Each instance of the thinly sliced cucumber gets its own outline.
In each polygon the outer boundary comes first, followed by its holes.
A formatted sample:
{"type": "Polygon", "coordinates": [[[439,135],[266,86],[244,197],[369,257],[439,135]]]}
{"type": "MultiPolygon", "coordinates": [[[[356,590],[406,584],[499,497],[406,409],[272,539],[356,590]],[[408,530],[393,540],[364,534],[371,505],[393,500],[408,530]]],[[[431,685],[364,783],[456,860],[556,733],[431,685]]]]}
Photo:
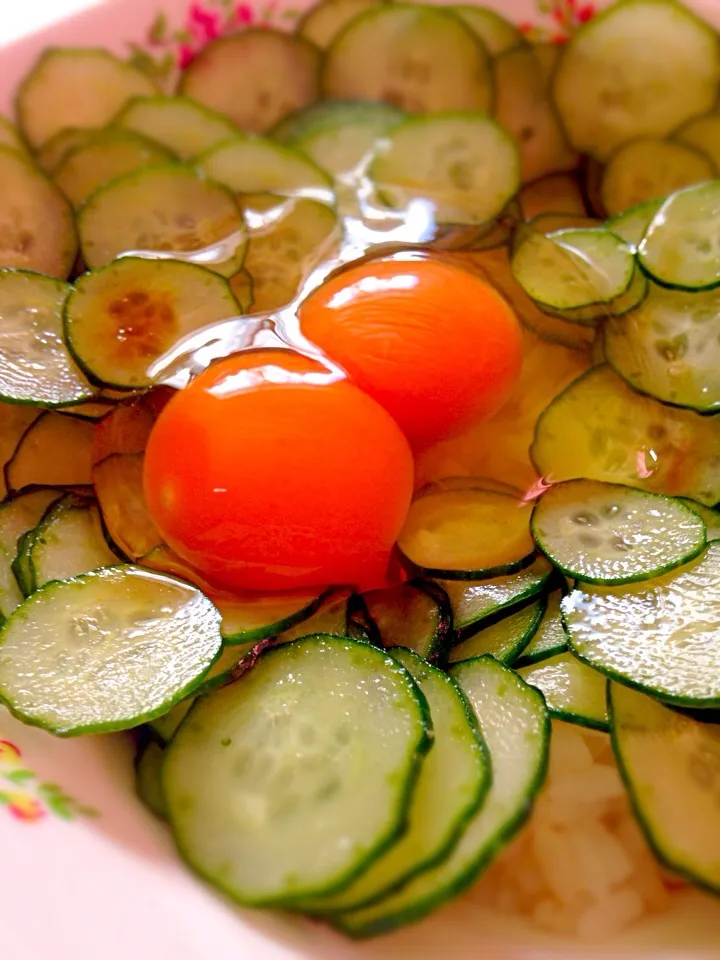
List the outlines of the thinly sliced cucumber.
{"type": "Polygon", "coordinates": [[[117,565],[120,559],[108,546],[104,536],[98,508],[94,501],[70,494],[49,507],[36,527],[22,538],[22,545],[13,566],[18,583],[25,595],[29,595],[51,580],[65,580],[103,567],[117,565]]]}
{"type": "Polygon", "coordinates": [[[132,257],[123,257],[109,265],[79,278],[65,306],[65,332],[68,345],[79,365],[95,383],[122,389],[152,386],[149,371],[153,364],[181,338],[200,328],[239,315],[240,307],[224,277],[197,265],[171,260],[155,260],[132,257]]]}
{"type": "Polygon", "coordinates": [[[720,291],[685,292],[666,289],[652,284],[646,301],[620,321],[609,320],[604,329],[604,349],[608,363],[635,389],[668,403],[710,414],[720,410],[720,345],[715,324],[720,311],[720,291]]]}
{"type": "Polygon", "coordinates": [[[626,687],[611,682],[609,686],[609,707],[611,719],[613,749],[637,819],[656,855],[669,869],[695,884],[715,892],[720,892],[720,836],[717,830],[717,779],[720,766],[720,742],[717,725],[698,721],[626,687]]]}
{"type": "Polygon", "coordinates": [[[540,598],[516,611],[510,613],[488,626],[480,624],[481,628],[478,632],[453,647],[449,655],[450,662],[454,663],[490,654],[498,661],[510,664],[522,653],[534,636],[540,624],[546,608],[545,598],[540,598]]]}
{"type": "Polygon", "coordinates": [[[172,739],[180,725],[187,715],[194,703],[196,698],[193,695],[182,700],[175,706],[167,712],[154,719],[149,722],[149,726],[155,735],[157,735],[164,744],[168,744],[172,739]]]}
{"type": "Polygon", "coordinates": [[[450,642],[452,626],[452,613],[447,595],[438,585],[428,581],[417,580],[384,590],[374,590],[363,595],[370,615],[379,629],[383,647],[406,647],[428,661],[443,660],[450,642]]]}
{"type": "Polygon", "coordinates": [[[301,150],[322,168],[341,181],[355,181],[364,169],[370,157],[376,148],[378,139],[398,124],[404,117],[403,112],[387,103],[322,101],[286,118],[274,134],[277,138],[301,150]]]}
{"type": "Polygon", "coordinates": [[[26,159],[10,148],[0,146],[0,181],[3,185],[0,201],[0,266],[32,270],[65,279],[71,271],[77,252],[77,238],[70,205],[60,190],[26,159]]]}
{"type": "Polygon", "coordinates": [[[534,507],[530,528],[539,548],[565,576],[589,583],[620,584],[651,579],[694,559],[706,546],[706,529],[702,519],[680,501],[627,486],[590,480],[577,479],[553,486],[542,495],[534,507]]]}
{"type": "Polygon", "coordinates": [[[567,173],[552,173],[522,186],[518,197],[524,219],[531,222],[545,234],[564,228],[591,225],[577,176],[567,173]],[[563,219],[554,229],[551,225],[551,221],[545,221],[542,226],[538,218],[543,214],[564,215],[573,219],[570,223],[563,219]]]}
{"type": "Polygon", "coordinates": [[[706,535],[708,543],[713,540],[720,539],[720,512],[688,498],[681,498],[681,502],[700,516],[706,526],[706,535]]]}
{"type": "Polygon", "coordinates": [[[378,0],[323,0],[307,11],[297,24],[297,33],[322,50],[327,49],[338,34],[356,17],[377,5],[378,0]]]}
{"type": "Polygon", "coordinates": [[[243,217],[235,199],[227,188],[180,166],[167,166],[136,171],[103,186],[88,198],[77,216],[83,259],[90,269],[106,265],[117,256],[133,253],[159,259],[178,259],[206,267],[229,277],[242,266],[247,243],[243,217]]]}
{"type": "Polygon", "coordinates": [[[709,111],[715,103],[720,75],[720,45],[714,30],[681,5],[670,0],[624,0],[585,24],[565,47],[554,77],[554,95],[565,127],[576,148],[604,160],[618,146],[634,138],[645,136],[665,136],[691,117],[709,111]]]}
{"type": "Polygon", "coordinates": [[[607,680],[604,676],[578,660],[573,654],[565,652],[544,660],[537,664],[520,667],[517,672],[529,684],[541,690],[552,718],[607,732],[609,725],[606,697],[607,680]]]}
{"type": "Polygon", "coordinates": [[[449,476],[432,480],[418,490],[415,494],[416,500],[428,495],[436,495],[451,491],[473,491],[492,492],[517,498],[522,498],[522,490],[510,484],[492,477],[474,476],[449,476]]]}
{"type": "Polygon", "coordinates": [[[92,484],[91,463],[91,454],[94,426],[91,422],[64,416],[58,413],[46,412],[33,421],[22,436],[11,458],[5,466],[5,480],[8,490],[12,492],[34,485],[62,487],[78,487],[92,484]]]}
{"type": "Polygon", "coordinates": [[[241,313],[245,314],[251,312],[254,300],[254,286],[253,279],[249,273],[245,268],[241,268],[236,274],[229,278],[230,287],[232,292],[239,304],[241,313]]]}
{"type": "Polygon", "coordinates": [[[720,216],[720,180],[689,187],[675,193],[664,202],[650,223],[638,248],[638,254],[641,265],[656,281],[666,286],[696,291],[713,288],[720,285],[720,252],[716,240],[720,216]]]}
{"type": "MultiPolygon", "coordinates": [[[[640,306],[648,295],[649,289],[649,282],[645,274],[639,268],[635,268],[631,282],[627,290],[609,302],[566,310],[554,310],[541,306],[541,308],[571,323],[595,326],[603,320],[615,317],[623,317],[640,306]]],[[[598,355],[604,360],[602,349],[598,355]]]]}
{"type": "Polygon", "coordinates": [[[274,636],[310,618],[324,599],[315,593],[299,592],[294,595],[232,597],[225,600],[219,599],[215,601],[222,615],[221,629],[225,645],[245,644],[274,636]]]}
{"type": "Polygon", "coordinates": [[[152,96],[132,99],[113,120],[114,125],[149,138],[162,145],[182,160],[188,160],[237,135],[238,129],[228,118],[188,98],[180,96],[152,96]]]}
{"type": "Polygon", "coordinates": [[[334,40],[327,52],[323,67],[322,82],[327,99],[384,101],[413,113],[465,110],[487,111],[492,105],[493,85],[490,61],[487,52],[475,33],[457,16],[447,9],[403,3],[395,5],[382,4],[354,19],[334,40]],[[368,57],[372,57],[372,70],[367,69],[368,57]]]}
{"type": "Polygon", "coordinates": [[[447,580],[439,582],[449,597],[453,613],[453,624],[456,635],[461,640],[480,629],[484,620],[504,610],[508,610],[541,593],[545,587],[553,571],[552,566],[544,556],[540,556],[529,566],[519,572],[504,576],[472,582],[447,580]]]}
{"type": "Polygon", "coordinates": [[[72,288],[67,284],[54,278],[31,272],[0,269],[0,313],[2,320],[0,331],[0,397],[7,402],[36,404],[48,407],[74,404],[91,398],[95,392],[69,354],[63,338],[62,314],[64,304],[72,288]]]}
{"type": "Polygon", "coordinates": [[[173,833],[183,856],[199,873],[239,902],[256,905],[287,904],[340,891],[402,836],[423,757],[429,748],[431,725],[427,702],[405,668],[376,648],[345,639],[317,636],[268,650],[242,679],[199,701],[172,740],[163,769],[163,784],[173,833]]]}
{"type": "Polygon", "coordinates": [[[549,98],[541,67],[530,45],[516,46],[496,57],[493,65],[496,86],[495,119],[516,140],[520,152],[521,180],[526,183],[547,175],[577,168],[579,155],[569,147],[554,107],[549,98]]]}
{"type": "Polygon", "coordinates": [[[618,587],[584,585],[573,590],[561,604],[571,650],[591,666],[612,678],[679,705],[698,706],[720,706],[720,645],[717,624],[720,617],[720,543],[713,541],[698,559],[685,567],[649,582],[618,587]]]}
{"type": "Polygon", "coordinates": [[[465,580],[511,572],[528,565],[535,548],[529,530],[530,505],[517,498],[500,493],[473,489],[432,492],[414,501],[398,539],[398,545],[404,556],[416,567],[426,571],[431,576],[465,580]]]}
{"type": "Polygon", "coordinates": [[[267,193],[308,198],[331,204],[333,200],[331,180],[323,170],[297,150],[261,137],[240,136],[218,145],[197,159],[196,164],[206,175],[223,184],[236,193],[254,194],[267,193]]]}
{"type": "Polygon", "coordinates": [[[69,151],[53,172],[53,179],[76,207],[83,203],[91,193],[108,181],[148,166],[166,165],[175,159],[173,154],[161,145],[132,132],[112,127],[96,134],[86,142],[69,151]]]}
{"type": "Polygon", "coordinates": [[[161,769],[164,759],[165,750],[155,739],[149,739],[139,750],[135,760],[135,779],[137,793],[140,799],[151,812],[161,819],[165,820],[167,815],[161,780],[161,769]]]}
{"type": "Polygon", "coordinates": [[[266,227],[252,234],[248,247],[245,267],[253,281],[253,312],[272,311],[288,304],[297,296],[308,276],[318,265],[332,256],[341,241],[341,231],[338,219],[334,211],[324,203],[303,198],[288,200],[278,211],[278,217],[266,227]]]}
{"type": "Polygon", "coordinates": [[[97,399],[86,401],[67,407],[61,408],[59,412],[67,415],[97,423],[101,420],[110,415],[114,408],[114,402],[98,395],[97,399]]]}
{"type": "Polygon", "coordinates": [[[492,57],[498,57],[516,47],[525,45],[526,41],[522,33],[515,25],[491,8],[472,5],[453,5],[452,9],[477,35],[492,57]]]}
{"type": "Polygon", "coordinates": [[[537,232],[530,233],[514,252],[512,263],[513,272],[518,282],[533,299],[552,308],[566,310],[598,303],[607,303],[618,297],[630,287],[636,265],[632,250],[607,229],[569,229],[555,232],[546,236],[537,232]]]}
{"type": "Polygon", "coordinates": [[[532,808],[533,801],[544,781],[547,767],[550,728],[546,707],[540,694],[526,684],[510,669],[487,657],[458,664],[453,668],[452,675],[470,702],[478,718],[481,732],[489,750],[492,769],[492,785],[483,805],[471,820],[455,848],[442,863],[412,879],[405,887],[372,906],[332,919],[345,932],[355,937],[368,937],[389,931],[407,923],[419,920],[468,887],[525,822],[532,808]]]}
{"type": "Polygon", "coordinates": [[[84,128],[68,127],[62,129],[52,136],[38,151],[36,158],[38,165],[49,174],[52,174],[68,153],[93,139],[100,131],[93,128],[84,128]]]}
{"type": "Polygon", "coordinates": [[[7,619],[23,600],[23,596],[12,568],[12,564],[17,554],[18,540],[30,530],[34,529],[49,506],[62,496],[59,490],[42,488],[37,490],[30,490],[0,504],[0,618],[7,619]]]}
{"type": "Polygon", "coordinates": [[[394,208],[404,208],[414,198],[425,198],[434,205],[434,217],[441,223],[484,224],[496,218],[516,192],[519,184],[519,159],[516,145],[499,125],[482,113],[449,113],[406,120],[391,131],[380,144],[368,172],[384,202],[394,208]]]}
{"type": "Polygon", "coordinates": [[[653,200],[628,209],[607,221],[607,227],[635,250],[638,247],[644,236],[647,228],[664,201],[660,200],[653,200]]]}
{"type": "Polygon", "coordinates": [[[102,421],[95,433],[93,453],[93,463],[99,463],[109,456],[117,454],[140,454],[144,452],[159,412],[174,394],[172,390],[161,388],[129,400],[116,406],[111,415],[102,421]]]}
{"type": "Polygon", "coordinates": [[[220,616],[210,601],[196,589],[177,580],[129,566],[118,566],[47,584],[26,600],[12,615],[0,632],[0,697],[19,719],[63,736],[125,729],[158,716],[193,691],[221,650],[220,616]]]}
{"type": "Polygon", "coordinates": [[[374,904],[439,862],[452,850],[485,798],[491,783],[490,761],[474,712],[457,685],[451,678],[401,646],[391,653],[410,673],[427,699],[433,722],[434,744],[422,767],[410,808],[407,830],[399,841],[347,888],[338,894],[301,904],[310,913],[337,914],[374,904]]]}
{"type": "Polygon", "coordinates": [[[692,146],[658,138],[645,138],[622,145],[612,156],[605,169],[602,181],[601,192],[603,206],[608,215],[613,216],[645,202],[665,197],[676,190],[714,178],[717,174],[717,169],[710,158],[692,146]]]}
{"type": "Polygon", "coordinates": [[[546,608],[541,621],[534,635],[517,660],[513,665],[516,669],[538,663],[567,651],[567,639],[562,622],[560,605],[565,592],[558,588],[548,595],[546,608]]]}
{"type": "Polygon", "coordinates": [[[539,473],[549,482],[583,478],[622,483],[672,495],[686,496],[711,505],[720,500],[720,476],[715,467],[715,458],[720,456],[720,425],[712,418],[702,417],[693,412],[669,407],[634,391],[607,365],[592,368],[552,401],[539,418],[530,452],[539,473]]]}
{"type": "Polygon", "coordinates": [[[720,116],[715,113],[710,113],[704,116],[694,118],[676,132],[674,136],[678,140],[695,148],[709,158],[715,166],[716,170],[720,169],[720,116]]]}
{"type": "Polygon", "coordinates": [[[262,132],[270,128],[285,115],[319,98],[320,52],[303,38],[289,35],[277,30],[264,27],[246,30],[222,37],[206,45],[185,70],[180,82],[180,92],[229,118],[243,131],[262,132]]]}
{"type": "Polygon", "coordinates": [[[101,510],[104,526],[112,542],[122,554],[134,560],[144,557],[161,544],[162,539],[148,512],[143,491],[143,464],[144,458],[142,454],[112,454],[92,467],[92,479],[101,510]]]}
{"type": "Polygon", "coordinates": [[[277,634],[277,643],[286,643],[309,636],[319,634],[340,637],[349,637],[349,602],[352,595],[351,591],[343,588],[338,588],[328,592],[323,598],[318,608],[307,618],[283,630],[277,634]]]}
{"type": "Polygon", "coordinates": [[[27,148],[14,124],[4,116],[0,115],[0,147],[7,147],[22,155],[27,155],[27,148]]]}
{"type": "Polygon", "coordinates": [[[3,467],[0,479],[0,495],[3,499],[8,493],[5,476],[5,467],[17,448],[22,438],[32,423],[41,415],[38,408],[22,405],[2,403],[0,400],[0,463],[3,467]]]}
{"type": "Polygon", "coordinates": [[[130,64],[122,61],[106,50],[90,48],[56,48],[45,50],[18,89],[16,105],[18,118],[23,134],[33,147],[44,145],[55,134],[68,127],[83,128],[104,127],[131,97],[150,95],[156,91],[147,76],[130,64]]]}

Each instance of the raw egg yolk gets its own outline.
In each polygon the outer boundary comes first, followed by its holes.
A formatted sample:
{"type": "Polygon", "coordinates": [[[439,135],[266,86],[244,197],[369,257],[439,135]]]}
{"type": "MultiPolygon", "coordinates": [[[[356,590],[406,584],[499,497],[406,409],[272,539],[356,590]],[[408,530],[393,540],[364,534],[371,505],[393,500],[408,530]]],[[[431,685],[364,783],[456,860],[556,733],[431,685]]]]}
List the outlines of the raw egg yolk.
{"type": "Polygon", "coordinates": [[[150,437],[145,456],[144,485],[149,512],[167,543],[212,582],[237,591],[278,591],[303,586],[344,583],[361,587],[383,583],[391,551],[409,508],[413,482],[413,460],[407,441],[393,419],[377,402],[348,381],[335,379],[320,363],[283,349],[263,349],[235,355],[209,368],[170,400],[159,416],[150,437]]]}
{"type": "Polygon", "coordinates": [[[329,280],[306,300],[298,312],[302,334],[347,372],[352,381],[390,412],[415,448],[422,448],[496,412],[508,396],[520,373],[522,354],[521,332],[515,314],[498,292],[476,275],[440,259],[375,260],[350,269],[329,280]]]}

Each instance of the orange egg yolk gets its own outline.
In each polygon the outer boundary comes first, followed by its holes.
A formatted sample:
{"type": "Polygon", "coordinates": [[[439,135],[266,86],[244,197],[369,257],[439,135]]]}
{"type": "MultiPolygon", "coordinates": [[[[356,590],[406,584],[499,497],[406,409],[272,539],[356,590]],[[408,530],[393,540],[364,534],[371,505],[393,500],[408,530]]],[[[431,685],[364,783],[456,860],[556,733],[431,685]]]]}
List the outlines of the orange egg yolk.
{"type": "Polygon", "coordinates": [[[439,259],[419,258],[370,261],[335,276],[311,295],[299,309],[301,333],[348,373],[352,382],[382,405],[393,417],[417,450],[495,412],[508,396],[519,375],[522,357],[521,329],[511,308],[496,290],[474,274],[439,259]]]}
{"type": "Polygon", "coordinates": [[[295,587],[339,583],[365,587],[384,583],[392,548],[409,508],[413,482],[413,459],[406,439],[388,412],[348,380],[335,380],[321,364],[289,351],[266,349],[239,354],[210,367],[174,396],[160,414],[146,449],[144,483],[148,509],[167,543],[212,582],[237,591],[280,591],[295,587]]]}

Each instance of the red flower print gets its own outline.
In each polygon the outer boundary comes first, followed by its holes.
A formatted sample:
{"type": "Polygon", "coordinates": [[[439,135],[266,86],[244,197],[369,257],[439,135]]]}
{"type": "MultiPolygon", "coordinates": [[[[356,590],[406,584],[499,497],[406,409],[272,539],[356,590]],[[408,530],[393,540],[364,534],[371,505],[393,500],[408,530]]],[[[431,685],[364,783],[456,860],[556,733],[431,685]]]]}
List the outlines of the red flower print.
{"type": "Polygon", "coordinates": [[[184,44],[179,47],[177,57],[178,55],[178,65],[182,70],[191,63],[195,56],[195,52],[188,44],[184,44]]]}
{"type": "Polygon", "coordinates": [[[201,4],[196,3],[190,6],[187,23],[188,29],[196,40],[202,43],[215,39],[221,34],[221,22],[220,15],[216,12],[203,8],[201,4]]]}
{"type": "Polygon", "coordinates": [[[19,794],[16,796],[11,796],[8,806],[9,812],[17,819],[26,822],[34,822],[43,818],[47,813],[40,802],[37,798],[19,794]]]}
{"type": "Polygon", "coordinates": [[[253,9],[248,3],[239,3],[235,10],[235,18],[238,23],[246,25],[251,23],[253,19],[253,9]]]}
{"type": "Polygon", "coordinates": [[[591,4],[585,4],[578,9],[577,14],[577,18],[580,23],[585,23],[593,17],[595,13],[595,7],[591,4]]]}

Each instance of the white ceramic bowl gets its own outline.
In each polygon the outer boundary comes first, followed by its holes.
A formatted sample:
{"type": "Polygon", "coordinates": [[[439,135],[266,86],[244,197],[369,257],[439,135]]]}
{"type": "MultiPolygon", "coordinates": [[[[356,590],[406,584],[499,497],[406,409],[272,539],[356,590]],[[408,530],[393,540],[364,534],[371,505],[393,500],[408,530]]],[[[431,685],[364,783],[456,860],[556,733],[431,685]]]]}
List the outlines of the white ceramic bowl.
{"type": "MultiPolygon", "coordinates": [[[[694,893],[681,896],[673,914],[639,927],[619,941],[596,946],[552,939],[511,920],[483,911],[467,898],[448,906],[430,919],[391,936],[361,944],[350,943],[318,925],[274,915],[237,909],[194,878],[177,859],[165,830],[142,806],[134,794],[131,746],[126,738],[113,736],[64,741],[19,723],[0,707],[0,956],[5,960],[295,960],[371,960],[436,960],[589,960],[639,958],[658,960],[716,960],[720,955],[720,910],[718,902],[694,893]]],[[[175,38],[184,29],[197,46],[230,23],[264,23],[290,29],[308,0],[57,0],[13,0],[3,0],[0,21],[0,109],[10,111],[14,84],[42,49],[49,45],[103,45],[126,55],[130,43],[161,61],[176,57],[185,42],[175,38]]],[[[583,0],[484,0],[543,38],[561,38],[596,5],[583,0]]],[[[720,26],[720,0],[694,0],[693,8],[720,26]]]]}

